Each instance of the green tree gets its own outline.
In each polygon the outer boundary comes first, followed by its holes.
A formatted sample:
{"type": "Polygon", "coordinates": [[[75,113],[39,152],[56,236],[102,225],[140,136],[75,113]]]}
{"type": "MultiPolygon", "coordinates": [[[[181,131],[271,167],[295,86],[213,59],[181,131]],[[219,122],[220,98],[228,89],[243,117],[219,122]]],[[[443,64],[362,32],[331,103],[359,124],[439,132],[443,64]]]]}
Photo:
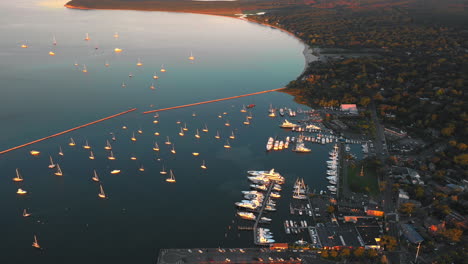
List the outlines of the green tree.
{"type": "Polygon", "coordinates": [[[335,250],[331,250],[329,256],[330,254],[331,259],[332,257],[333,259],[338,257],[338,252],[335,250]]]}
{"type": "Polygon", "coordinates": [[[341,250],[340,255],[341,257],[348,258],[351,254],[351,250],[347,248],[345,248],[341,250]]]}
{"type": "Polygon", "coordinates": [[[364,248],[360,247],[356,249],[355,249],[353,253],[354,256],[358,258],[360,258],[364,255],[365,251],[364,248]]]}
{"type": "Polygon", "coordinates": [[[463,232],[461,229],[453,228],[451,229],[446,229],[445,231],[441,231],[440,234],[448,240],[452,242],[460,242],[460,240],[463,234],[463,232]]]}
{"type": "Polygon", "coordinates": [[[400,205],[399,211],[404,214],[411,216],[412,213],[414,212],[415,206],[413,203],[404,203],[400,205]]]}
{"type": "Polygon", "coordinates": [[[329,258],[329,254],[328,250],[323,250],[321,253],[321,257],[324,258],[329,258]]]}
{"type": "Polygon", "coordinates": [[[381,237],[380,244],[382,246],[387,250],[392,251],[396,249],[397,245],[397,241],[395,237],[389,235],[385,235],[381,237]]]}

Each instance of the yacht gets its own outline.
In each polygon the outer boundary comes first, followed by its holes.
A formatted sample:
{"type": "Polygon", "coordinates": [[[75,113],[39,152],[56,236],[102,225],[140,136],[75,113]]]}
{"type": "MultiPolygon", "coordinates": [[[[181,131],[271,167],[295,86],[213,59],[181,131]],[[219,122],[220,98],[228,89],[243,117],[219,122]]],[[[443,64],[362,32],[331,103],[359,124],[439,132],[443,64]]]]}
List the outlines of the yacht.
{"type": "Polygon", "coordinates": [[[55,168],[55,165],[51,156],[49,156],[50,161],[50,165],[49,163],[48,168],[52,169],[55,168]]]}
{"type": "Polygon", "coordinates": [[[22,182],[24,180],[19,172],[18,167],[16,170],[16,178],[15,176],[12,180],[15,182],[22,182]]]}
{"type": "Polygon", "coordinates": [[[110,156],[108,156],[108,159],[111,160],[115,160],[116,159],[114,155],[113,154],[112,149],[110,152],[110,156]]]}
{"type": "Polygon", "coordinates": [[[100,191],[98,195],[98,197],[103,199],[106,198],[106,194],[104,192],[102,185],[100,185],[100,191]]]}
{"type": "Polygon", "coordinates": [[[24,209],[23,212],[23,217],[27,217],[31,216],[31,213],[28,213],[26,209],[24,209]]]}
{"type": "Polygon", "coordinates": [[[304,143],[300,142],[299,142],[295,144],[297,145],[296,146],[293,150],[293,151],[301,153],[306,153],[311,152],[311,149],[305,147],[304,143]]]}
{"type": "Polygon", "coordinates": [[[166,179],[166,182],[175,183],[176,181],[175,177],[171,169],[170,172],[170,177],[166,179]]]}
{"type": "Polygon", "coordinates": [[[165,143],[167,145],[171,145],[172,143],[170,141],[169,136],[167,136],[167,139],[165,143]]]}
{"type": "Polygon", "coordinates": [[[62,176],[63,174],[63,173],[58,163],[56,165],[57,170],[54,174],[57,176],[62,176]]]}
{"type": "Polygon", "coordinates": [[[91,146],[89,145],[87,140],[86,139],[85,144],[83,147],[85,149],[91,149],[91,146]]]}
{"type": "Polygon", "coordinates": [[[160,174],[164,175],[168,173],[166,171],[164,166],[163,164],[162,169],[162,171],[160,171],[160,174]]]}
{"type": "Polygon", "coordinates": [[[89,159],[94,160],[95,158],[93,152],[94,151],[90,151],[90,154],[89,159]]]}
{"type": "Polygon", "coordinates": [[[55,56],[55,52],[51,51],[50,50],[48,54],[51,56],[55,56]]]}
{"type": "Polygon", "coordinates": [[[39,249],[41,248],[39,244],[38,243],[36,235],[34,235],[34,240],[32,244],[32,247],[39,249]]]}
{"type": "Polygon", "coordinates": [[[289,122],[286,118],[280,126],[282,128],[293,128],[299,125],[289,122]]]}
{"type": "Polygon", "coordinates": [[[278,149],[281,150],[282,150],[284,146],[284,142],[282,141],[280,141],[279,144],[278,149]]]}
{"type": "Polygon", "coordinates": [[[159,151],[159,147],[157,143],[158,142],[154,142],[153,150],[155,151],[159,151]]]}
{"type": "Polygon", "coordinates": [[[116,53],[121,53],[123,50],[120,48],[115,48],[114,51],[116,53]]]}
{"type": "Polygon", "coordinates": [[[159,121],[157,120],[153,120],[154,125],[155,124],[159,123],[159,121]]]}
{"type": "Polygon", "coordinates": [[[137,157],[135,156],[131,156],[130,159],[133,160],[137,160],[137,157]]]}
{"type": "Polygon", "coordinates": [[[118,174],[122,171],[120,170],[113,170],[109,173],[114,174],[118,174]]]}
{"type": "Polygon", "coordinates": [[[250,187],[261,191],[266,191],[267,189],[268,188],[264,185],[251,184],[250,187]]]}
{"type": "Polygon", "coordinates": [[[203,161],[201,167],[203,169],[207,169],[207,167],[204,160],[203,161]]]}
{"type": "Polygon", "coordinates": [[[226,120],[225,125],[226,126],[230,126],[230,124],[228,120],[226,120]]]}
{"type": "Polygon", "coordinates": [[[197,152],[193,152],[192,155],[195,156],[199,156],[199,153],[197,152]]]}
{"type": "Polygon", "coordinates": [[[220,135],[218,130],[215,136],[216,139],[220,139],[220,135]]]}
{"type": "Polygon", "coordinates": [[[24,195],[22,194],[27,194],[27,191],[24,190],[20,188],[17,190],[17,194],[24,195]]]}
{"type": "Polygon", "coordinates": [[[92,178],[93,181],[98,182],[100,181],[97,173],[95,169],[94,171],[94,174],[92,178]]]}
{"type": "Polygon", "coordinates": [[[145,169],[142,164],[139,168],[140,173],[141,172],[145,171],[145,169]]]}
{"type": "Polygon", "coordinates": [[[200,138],[200,135],[198,130],[197,128],[195,136],[196,138],[200,138]]]}
{"type": "Polygon", "coordinates": [[[266,150],[269,151],[273,148],[274,144],[274,139],[273,137],[269,137],[266,147],[266,150]]]}
{"type": "Polygon", "coordinates": [[[278,150],[279,145],[279,141],[277,139],[274,143],[273,148],[273,150],[278,150]]]}
{"type": "Polygon", "coordinates": [[[141,128],[137,130],[138,135],[139,134],[143,134],[143,132],[141,128]]]}
{"type": "Polygon", "coordinates": [[[107,139],[105,147],[104,148],[104,149],[109,150],[113,149],[112,148],[112,147],[109,141],[107,139]]]}
{"type": "Polygon", "coordinates": [[[74,140],[72,139],[74,138],[70,138],[69,146],[75,146],[76,144],[74,140]]]}
{"type": "Polygon", "coordinates": [[[205,124],[204,128],[201,130],[204,132],[208,132],[209,131],[206,124],[205,124]]]}
{"type": "Polygon", "coordinates": [[[284,144],[284,148],[287,149],[289,147],[290,137],[288,137],[290,136],[286,137],[284,144]]]}
{"type": "Polygon", "coordinates": [[[64,156],[64,154],[62,150],[61,146],[59,146],[59,150],[58,154],[61,156],[64,156]]]}
{"type": "Polygon", "coordinates": [[[237,214],[239,216],[243,219],[250,220],[255,220],[256,218],[256,217],[253,213],[249,212],[246,212],[238,211],[237,214]]]}

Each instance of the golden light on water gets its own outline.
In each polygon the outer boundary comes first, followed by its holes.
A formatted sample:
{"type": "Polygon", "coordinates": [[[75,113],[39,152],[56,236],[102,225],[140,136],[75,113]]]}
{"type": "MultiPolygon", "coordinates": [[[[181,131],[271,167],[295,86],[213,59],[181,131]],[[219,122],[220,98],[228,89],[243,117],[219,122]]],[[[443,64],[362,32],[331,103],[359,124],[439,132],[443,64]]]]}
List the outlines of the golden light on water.
{"type": "Polygon", "coordinates": [[[69,1],[65,0],[39,0],[38,5],[43,7],[52,8],[64,8],[64,5],[69,1]]]}

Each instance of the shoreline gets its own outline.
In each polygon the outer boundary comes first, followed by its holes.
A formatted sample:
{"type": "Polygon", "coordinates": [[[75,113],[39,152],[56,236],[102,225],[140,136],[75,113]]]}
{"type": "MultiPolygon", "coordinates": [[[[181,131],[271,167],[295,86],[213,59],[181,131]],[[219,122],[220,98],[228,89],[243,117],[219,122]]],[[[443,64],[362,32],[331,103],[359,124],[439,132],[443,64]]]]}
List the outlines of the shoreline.
{"type": "Polygon", "coordinates": [[[270,24],[248,19],[248,17],[240,17],[233,15],[225,15],[209,13],[178,11],[152,10],[132,9],[123,9],[101,8],[91,8],[76,6],[66,4],[63,6],[70,9],[87,10],[114,10],[125,11],[123,10],[132,11],[136,11],[159,12],[184,13],[193,14],[206,15],[223,17],[236,19],[249,22],[254,23],[258,25],[261,25],[279,30],[293,37],[297,40],[303,44],[304,48],[302,52],[304,58],[305,64],[303,70],[298,74],[297,78],[301,77],[307,69],[310,63],[315,61],[320,58],[312,54],[314,49],[297,36],[291,32],[283,28],[270,24]]]}

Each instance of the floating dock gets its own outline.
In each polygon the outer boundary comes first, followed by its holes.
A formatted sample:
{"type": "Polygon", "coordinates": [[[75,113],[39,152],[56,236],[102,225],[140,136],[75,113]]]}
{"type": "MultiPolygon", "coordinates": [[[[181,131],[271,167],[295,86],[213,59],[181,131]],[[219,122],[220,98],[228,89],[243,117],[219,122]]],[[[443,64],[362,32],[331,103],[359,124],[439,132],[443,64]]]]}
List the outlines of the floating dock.
{"type": "Polygon", "coordinates": [[[151,113],[164,111],[182,108],[188,107],[205,104],[222,101],[234,99],[244,97],[255,95],[272,92],[278,91],[286,89],[284,86],[283,88],[279,88],[270,90],[263,91],[247,94],[230,97],[218,99],[189,104],[160,109],[143,112],[143,114],[147,114],[151,113]]]}
{"type": "Polygon", "coordinates": [[[129,113],[134,111],[138,109],[134,108],[133,108],[126,111],[110,116],[101,119],[70,129],[51,135],[46,137],[29,142],[12,148],[6,150],[0,151],[0,155],[3,154],[7,153],[11,151],[25,147],[45,140],[65,134],[85,127],[104,121],[110,119],[129,113]]]}
{"type": "Polygon", "coordinates": [[[271,193],[275,184],[275,182],[270,182],[261,207],[259,211],[258,210],[258,215],[255,221],[255,223],[253,227],[254,243],[257,245],[265,245],[263,244],[258,243],[258,225],[264,211],[264,210],[268,203],[270,196],[271,193]]]}

